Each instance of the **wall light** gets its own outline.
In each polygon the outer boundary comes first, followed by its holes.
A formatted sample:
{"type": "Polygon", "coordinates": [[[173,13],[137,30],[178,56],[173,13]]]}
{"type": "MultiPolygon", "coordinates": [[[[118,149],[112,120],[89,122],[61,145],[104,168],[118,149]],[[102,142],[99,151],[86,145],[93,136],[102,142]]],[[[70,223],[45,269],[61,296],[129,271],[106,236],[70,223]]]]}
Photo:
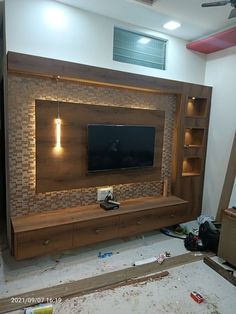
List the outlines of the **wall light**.
{"type": "Polygon", "coordinates": [[[56,127],[56,145],[55,147],[56,151],[60,151],[61,149],[61,120],[59,117],[55,119],[56,127]]]}
{"type": "Polygon", "coordinates": [[[56,82],[57,100],[57,118],[55,120],[55,124],[56,128],[55,133],[56,141],[54,149],[56,153],[62,152],[60,151],[62,150],[61,143],[61,127],[62,121],[60,117],[59,107],[58,92],[58,81],[60,78],[60,76],[57,76],[56,78],[56,82]]]}
{"type": "Polygon", "coordinates": [[[163,25],[164,28],[170,30],[174,30],[180,27],[181,25],[179,22],[171,21],[168,22],[163,25]]]}

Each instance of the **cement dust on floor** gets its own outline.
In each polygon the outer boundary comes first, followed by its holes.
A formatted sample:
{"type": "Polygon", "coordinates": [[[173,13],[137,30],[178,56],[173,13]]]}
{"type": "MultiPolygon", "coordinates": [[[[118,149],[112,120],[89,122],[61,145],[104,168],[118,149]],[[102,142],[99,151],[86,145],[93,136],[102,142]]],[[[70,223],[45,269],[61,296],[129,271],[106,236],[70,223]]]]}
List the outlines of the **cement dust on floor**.
{"type": "Polygon", "coordinates": [[[169,270],[170,275],[157,281],[150,281],[144,284],[136,284],[132,286],[126,286],[71,299],[55,305],[55,313],[62,314],[66,313],[101,314],[107,314],[112,312],[113,314],[130,313],[145,313],[149,314],[164,313],[219,313],[230,314],[235,313],[234,311],[236,304],[236,288],[212,270],[201,261],[182,266],[169,270]],[[195,290],[202,294],[205,299],[204,303],[198,304],[190,298],[190,292],[195,290]]]}
{"type": "Polygon", "coordinates": [[[131,267],[135,261],[157,256],[161,253],[166,251],[170,251],[172,256],[180,255],[188,252],[184,247],[183,240],[172,238],[157,231],[140,236],[127,239],[110,241],[87,247],[64,252],[51,256],[36,258],[18,262],[8,255],[10,254],[6,249],[0,256],[0,292],[1,298],[17,295],[23,293],[74,281],[114,271],[131,267]],[[102,259],[98,257],[99,252],[112,252],[112,256],[102,259]]]}
{"type": "MultiPolygon", "coordinates": [[[[169,275],[159,280],[155,280],[128,286],[107,290],[65,300],[60,304],[54,304],[54,314],[76,313],[97,314],[108,314],[151,313],[215,313],[230,314],[235,312],[236,304],[236,288],[224,279],[201,261],[170,269],[169,275]],[[206,301],[202,304],[198,304],[190,298],[190,293],[194,290],[202,294],[206,301]]],[[[0,294],[2,298],[36,290],[103,274],[131,267],[134,261],[157,256],[162,252],[170,251],[172,257],[186,253],[182,240],[166,236],[157,231],[140,236],[127,239],[110,241],[80,249],[64,252],[48,257],[43,257],[17,262],[11,257],[5,248],[0,256],[0,294]],[[112,252],[112,256],[102,259],[98,257],[99,252],[112,252]]],[[[22,309],[10,313],[18,314],[23,313],[22,309]]]]}
{"type": "MultiPolygon", "coordinates": [[[[236,288],[201,261],[178,267],[169,270],[169,275],[159,280],[155,280],[146,282],[93,293],[84,296],[67,299],[61,303],[54,304],[54,314],[74,314],[78,313],[85,314],[143,314],[172,313],[183,314],[187,313],[226,314],[233,314],[236,306],[236,288]],[[196,303],[190,296],[190,291],[196,291],[202,294],[205,300],[202,304],[196,303]]],[[[23,311],[15,311],[10,314],[19,314],[23,311]]]]}

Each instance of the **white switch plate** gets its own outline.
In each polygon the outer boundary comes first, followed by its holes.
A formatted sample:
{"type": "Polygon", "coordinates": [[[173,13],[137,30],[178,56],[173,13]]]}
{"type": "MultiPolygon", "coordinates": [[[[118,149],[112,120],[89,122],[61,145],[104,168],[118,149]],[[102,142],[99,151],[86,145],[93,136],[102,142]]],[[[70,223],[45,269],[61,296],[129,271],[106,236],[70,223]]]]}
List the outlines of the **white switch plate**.
{"type": "Polygon", "coordinates": [[[111,186],[107,187],[99,188],[97,190],[97,201],[101,201],[105,199],[109,192],[113,193],[113,187],[111,186]]]}

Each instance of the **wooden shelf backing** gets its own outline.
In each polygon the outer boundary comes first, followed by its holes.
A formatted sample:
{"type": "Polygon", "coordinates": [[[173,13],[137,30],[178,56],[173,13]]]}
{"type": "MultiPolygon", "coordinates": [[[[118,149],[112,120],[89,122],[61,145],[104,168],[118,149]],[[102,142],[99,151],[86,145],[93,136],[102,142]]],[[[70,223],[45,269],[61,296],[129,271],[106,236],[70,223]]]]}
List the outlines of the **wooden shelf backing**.
{"type": "Polygon", "coordinates": [[[186,115],[186,116],[193,117],[205,117],[206,113],[206,107],[207,99],[203,98],[199,98],[189,97],[187,102],[186,115]]]}
{"type": "Polygon", "coordinates": [[[185,145],[188,147],[201,147],[203,143],[204,131],[204,129],[202,128],[186,128],[185,131],[184,145],[185,145]]]}
{"type": "Polygon", "coordinates": [[[165,118],[165,112],[161,110],[155,110],[132,108],[127,108],[115,106],[80,104],[76,103],[60,102],[60,115],[62,123],[61,136],[62,150],[55,150],[55,129],[52,124],[57,114],[58,101],[36,100],[35,108],[36,146],[36,193],[43,193],[51,191],[58,191],[89,187],[96,187],[102,185],[106,186],[121,184],[140,182],[149,182],[161,179],[161,174],[163,147],[163,141],[165,118]],[[121,170],[99,171],[88,174],[87,155],[87,143],[88,139],[87,126],[90,124],[102,124],[105,120],[107,124],[123,125],[121,124],[155,126],[154,159],[153,167],[121,170]]]}
{"type": "Polygon", "coordinates": [[[201,169],[201,158],[197,157],[188,157],[190,158],[186,158],[183,160],[183,164],[182,175],[185,176],[189,176],[200,175],[201,169]]]}

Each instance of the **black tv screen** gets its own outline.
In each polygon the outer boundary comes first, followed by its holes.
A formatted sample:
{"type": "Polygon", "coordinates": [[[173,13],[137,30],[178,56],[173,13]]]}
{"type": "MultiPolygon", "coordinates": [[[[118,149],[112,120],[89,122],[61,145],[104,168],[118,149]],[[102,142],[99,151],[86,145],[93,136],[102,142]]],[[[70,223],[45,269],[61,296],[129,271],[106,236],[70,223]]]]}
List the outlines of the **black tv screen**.
{"type": "Polygon", "coordinates": [[[150,126],[116,125],[90,124],[88,127],[88,172],[104,171],[108,170],[123,169],[135,168],[152,167],[154,162],[155,131],[155,127],[150,126]]]}

